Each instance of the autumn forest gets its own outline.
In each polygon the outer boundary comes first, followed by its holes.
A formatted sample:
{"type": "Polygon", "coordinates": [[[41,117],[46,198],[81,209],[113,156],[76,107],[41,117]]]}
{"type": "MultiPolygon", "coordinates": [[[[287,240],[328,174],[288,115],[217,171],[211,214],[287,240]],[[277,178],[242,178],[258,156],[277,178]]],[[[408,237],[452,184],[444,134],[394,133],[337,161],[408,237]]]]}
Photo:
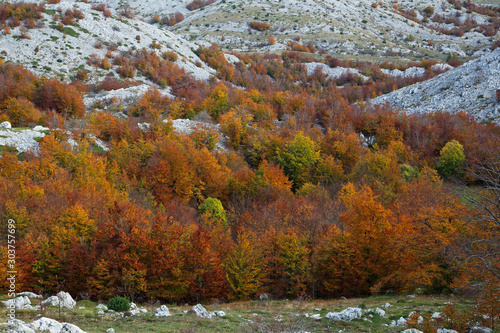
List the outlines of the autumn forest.
{"type": "MultiPolygon", "coordinates": [[[[19,289],[52,295],[64,289],[79,299],[107,300],[119,294],[135,301],[154,300],[189,303],[254,299],[265,292],[275,299],[353,297],[419,290],[431,294],[455,292],[475,297],[478,312],[498,311],[498,298],[494,297],[500,285],[500,197],[500,129],[494,124],[479,123],[465,113],[408,114],[385,105],[373,106],[367,100],[413,83],[420,79],[388,77],[380,68],[425,67],[425,79],[440,73],[432,69],[433,61],[409,64],[373,63],[324,57],[326,65],[357,68],[368,80],[350,74],[331,80],[319,70],[309,76],[304,66],[311,56],[298,41],[281,54],[234,54],[240,61],[231,65],[217,45],[196,49],[196,54],[218,73],[209,81],[199,81],[176,65],[177,55],[173,52],[161,52],[156,46],[102,58],[89,57],[90,66],[115,69],[120,76],[108,76],[99,84],[89,84],[84,70],[70,81],[38,77],[19,65],[8,63],[0,65],[0,122],[7,120],[17,127],[43,125],[50,128],[37,151],[17,154],[16,150],[4,148],[0,160],[0,222],[5,230],[8,218],[17,221],[19,289]],[[131,106],[112,99],[107,105],[96,103],[90,111],[85,110],[82,94],[137,85],[137,74],[162,88],[170,86],[171,98],[153,87],[131,106]],[[181,118],[198,122],[194,130],[186,134],[175,130],[172,121],[181,118]],[[107,152],[95,144],[95,137],[112,147],[107,152]],[[116,118],[112,112],[125,112],[128,118],[116,118]]],[[[0,268],[0,286],[7,291],[6,268],[0,268]]],[[[1,261],[7,261],[6,239],[2,235],[1,261]]]]}

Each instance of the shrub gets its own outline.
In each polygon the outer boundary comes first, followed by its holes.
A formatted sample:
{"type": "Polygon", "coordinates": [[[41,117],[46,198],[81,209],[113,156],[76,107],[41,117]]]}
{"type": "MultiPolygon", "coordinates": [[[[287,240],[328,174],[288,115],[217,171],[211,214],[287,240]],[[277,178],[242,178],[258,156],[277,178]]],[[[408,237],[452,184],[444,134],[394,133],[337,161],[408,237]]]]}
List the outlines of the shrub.
{"type": "Polygon", "coordinates": [[[426,16],[431,17],[433,15],[434,11],[434,7],[433,6],[429,6],[427,7],[423,10],[423,11],[426,16]]]}
{"type": "Polygon", "coordinates": [[[87,72],[86,72],[83,70],[79,70],[76,74],[76,78],[81,81],[85,81],[87,78],[87,72]]]}
{"type": "Polygon", "coordinates": [[[270,24],[267,22],[263,22],[253,21],[249,23],[250,28],[251,28],[258,31],[264,31],[270,29],[270,24]]]}
{"type": "Polygon", "coordinates": [[[108,309],[113,310],[118,312],[127,311],[130,309],[130,303],[127,298],[122,297],[118,296],[109,300],[108,305],[108,309]]]}
{"type": "Polygon", "coordinates": [[[186,6],[187,9],[191,11],[201,8],[202,8],[215,2],[217,0],[194,0],[186,6]]]}
{"type": "Polygon", "coordinates": [[[173,62],[177,61],[178,57],[177,53],[176,53],[172,51],[166,51],[162,53],[162,57],[165,59],[173,62]]]}

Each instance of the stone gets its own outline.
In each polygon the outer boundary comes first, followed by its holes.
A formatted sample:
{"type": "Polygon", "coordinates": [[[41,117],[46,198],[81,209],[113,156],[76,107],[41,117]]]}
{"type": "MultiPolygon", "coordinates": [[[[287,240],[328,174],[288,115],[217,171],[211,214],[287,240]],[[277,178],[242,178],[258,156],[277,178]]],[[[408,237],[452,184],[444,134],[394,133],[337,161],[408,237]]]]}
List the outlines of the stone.
{"type": "Polygon", "coordinates": [[[12,128],[11,123],[7,121],[3,121],[5,122],[0,123],[0,128],[3,128],[8,129],[12,128]]]}
{"type": "Polygon", "coordinates": [[[322,319],[321,318],[320,314],[314,314],[309,316],[311,317],[309,318],[320,320],[318,319],[322,319]]]}
{"type": "Polygon", "coordinates": [[[6,325],[8,328],[4,331],[7,333],[35,333],[35,331],[26,325],[23,321],[16,319],[12,320],[9,320],[9,322],[4,324],[0,324],[1,326],[6,325]]]}
{"type": "Polygon", "coordinates": [[[482,326],[480,326],[470,327],[468,333],[491,333],[492,331],[492,329],[482,326]]]}
{"type": "Polygon", "coordinates": [[[81,330],[78,326],[68,323],[63,323],[62,326],[60,333],[86,333],[85,331],[81,330]]]}
{"type": "Polygon", "coordinates": [[[384,309],[385,308],[387,308],[393,306],[389,303],[385,303],[384,305],[380,306],[380,307],[384,309]]]}
{"type": "Polygon", "coordinates": [[[121,112],[117,112],[113,114],[114,117],[120,119],[124,119],[128,117],[125,113],[121,112]]]}
{"type": "Polygon", "coordinates": [[[456,330],[441,328],[439,329],[438,329],[436,333],[459,333],[456,330]]]}
{"type": "Polygon", "coordinates": [[[160,308],[156,309],[155,314],[156,317],[164,317],[171,316],[171,315],[167,306],[163,305],[160,308]]]}
{"type": "Polygon", "coordinates": [[[423,333],[422,331],[415,329],[411,328],[413,329],[407,329],[401,332],[402,333],[423,333]]]}
{"type": "Polygon", "coordinates": [[[218,317],[224,317],[226,315],[224,311],[214,311],[212,314],[218,317]]]}
{"type": "Polygon", "coordinates": [[[259,299],[262,300],[269,300],[270,298],[268,294],[264,293],[263,293],[259,295],[259,299]]]}
{"type": "Polygon", "coordinates": [[[63,291],[60,291],[56,296],[52,296],[41,302],[42,305],[45,305],[60,306],[63,308],[67,308],[71,309],[75,307],[76,303],[76,301],[72,298],[70,294],[63,291]]]}
{"type": "Polygon", "coordinates": [[[43,317],[26,326],[36,331],[47,331],[51,333],[60,333],[62,329],[63,325],[55,320],[49,318],[43,317]]]}
{"type": "Polygon", "coordinates": [[[43,296],[41,295],[36,294],[32,292],[24,292],[16,294],[19,296],[26,296],[30,298],[43,298],[43,296]]]}
{"type": "Polygon", "coordinates": [[[196,304],[198,305],[193,306],[192,311],[194,311],[197,316],[201,318],[212,318],[212,314],[207,311],[201,304],[196,304]]]}
{"type": "Polygon", "coordinates": [[[390,326],[394,327],[395,326],[405,326],[407,321],[405,318],[401,317],[397,320],[398,321],[393,320],[390,325],[390,326]]]}
{"type": "Polygon", "coordinates": [[[115,333],[115,330],[112,328],[110,328],[106,330],[106,333],[115,333]]]}
{"type": "Polygon", "coordinates": [[[33,130],[34,131],[46,131],[50,129],[47,127],[42,126],[38,125],[34,127],[33,130]]]}
{"type": "Polygon", "coordinates": [[[335,320],[349,321],[355,319],[361,319],[362,313],[362,309],[358,308],[348,308],[340,312],[334,313],[330,312],[324,317],[335,320]]]}
{"type": "Polygon", "coordinates": [[[375,312],[378,316],[383,317],[385,316],[385,311],[379,308],[377,308],[376,307],[375,312]]]}
{"type": "Polygon", "coordinates": [[[103,304],[99,304],[95,307],[98,309],[102,309],[100,310],[107,311],[108,309],[109,308],[105,305],[103,304]]]}
{"type": "Polygon", "coordinates": [[[431,319],[435,319],[434,320],[441,318],[441,313],[439,312],[434,312],[431,317],[431,319]]]}
{"type": "Polygon", "coordinates": [[[31,309],[31,302],[28,297],[29,296],[20,296],[6,301],[2,301],[5,307],[11,308],[24,309],[28,308],[31,309]]]}

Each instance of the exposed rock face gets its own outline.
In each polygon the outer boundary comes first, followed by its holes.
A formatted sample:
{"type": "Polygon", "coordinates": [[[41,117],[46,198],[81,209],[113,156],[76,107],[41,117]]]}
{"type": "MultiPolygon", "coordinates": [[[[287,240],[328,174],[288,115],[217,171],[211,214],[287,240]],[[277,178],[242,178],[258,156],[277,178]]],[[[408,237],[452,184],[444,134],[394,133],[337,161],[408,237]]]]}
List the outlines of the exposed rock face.
{"type": "Polygon", "coordinates": [[[1,324],[2,326],[5,325],[8,327],[5,331],[7,333],[35,333],[34,330],[27,326],[23,321],[16,319],[14,319],[14,320],[10,322],[5,324],[1,324]]]}
{"type": "Polygon", "coordinates": [[[42,305],[45,305],[60,306],[63,308],[69,308],[71,309],[75,307],[76,303],[76,301],[72,298],[70,294],[62,291],[55,296],[52,296],[47,299],[44,301],[42,301],[42,305]]]}
{"type": "Polygon", "coordinates": [[[155,314],[156,317],[164,317],[171,316],[171,315],[168,308],[164,305],[163,304],[160,308],[156,309],[155,314]]]}
{"type": "Polygon", "coordinates": [[[436,333],[459,333],[456,330],[441,328],[439,329],[438,329],[436,333]]]}
{"type": "Polygon", "coordinates": [[[198,305],[193,306],[192,311],[194,311],[197,316],[201,318],[212,318],[213,315],[206,310],[201,304],[196,304],[198,305]]]}
{"type": "Polygon", "coordinates": [[[26,326],[36,331],[47,331],[51,333],[60,333],[63,327],[63,325],[55,320],[49,318],[43,317],[26,326]]]}
{"type": "Polygon", "coordinates": [[[69,323],[63,323],[62,326],[60,333],[86,333],[77,326],[69,323]]]}
{"type": "Polygon", "coordinates": [[[355,319],[360,319],[362,315],[362,310],[359,308],[348,308],[340,312],[335,313],[329,312],[325,317],[330,319],[337,320],[349,321],[355,319]]]}
{"type": "Polygon", "coordinates": [[[28,297],[26,296],[20,296],[6,301],[2,301],[5,307],[10,307],[10,308],[14,307],[18,309],[22,309],[31,308],[31,303],[28,297]]]}
{"type": "Polygon", "coordinates": [[[383,104],[387,102],[392,105],[406,110],[410,113],[440,111],[453,112],[464,111],[472,115],[478,120],[487,120],[500,117],[500,104],[496,98],[496,90],[500,88],[500,47],[494,51],[459,67],[450,70],[429,80],[405,87],[374,99],[373,102],[377,104],[383,104]]]}

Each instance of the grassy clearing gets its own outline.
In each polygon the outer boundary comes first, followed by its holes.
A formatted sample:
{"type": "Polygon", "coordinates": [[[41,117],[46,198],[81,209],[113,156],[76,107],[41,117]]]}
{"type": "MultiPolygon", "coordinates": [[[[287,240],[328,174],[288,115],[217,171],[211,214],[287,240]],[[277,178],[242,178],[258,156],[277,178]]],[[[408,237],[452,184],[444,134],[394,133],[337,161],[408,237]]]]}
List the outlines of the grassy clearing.
{"type": "MultiPolygon", "coordinates": [[[[76,308],[71,310],[49,307],[42,311],[17,310],[17,318],[29,322],[37,319],[40,315],[58,320],[73,323],[89,333],[103,332],[108,328],[113,327],[117,333],[122,332],[280,332],[288,331],[331,332],[399,332],[403,329],[388,326],[392,320],[407,316],[412,311],[417,310],[423,313],[439,312],[446,302],[452,302],[464,308],[472,304],[468,301],[454,296],[418,296],[414,297],[400,296],[381,296],[361,299],[348,299],[297,301],[252,301],[204,305],[210,311],[223,310],[227,316],[208,319],[199,319],[194,314],[185,313],[191,306],[167,305],[172,316],[163,318],[157,318],[153,316],[155,310],[160,304],[141,304],[149,311],[145,315],[122,317],[110,316],[102,317],[97,314],[96,303],[84,300],[78,302],[76,308]],[[340,311],[349,307],[363,306],[367,309],[374,309],[388,302],[394,305],[386,309],[386,314],[384,318],[374,315],[373,320],[354,320],[350,322],[335,321],[323,317],[329,312],[340,311]],[[320,314],[322,319],[316,320],[305,315],[320,314]]],[[[0,316],[5,316],[6,308],[0,308],[0,316]]],[[[32,304],[38,304],[41,300],[32,300],[32,304]]],[[[1,299],[7,298],[2,295],[1,299]]]]}

